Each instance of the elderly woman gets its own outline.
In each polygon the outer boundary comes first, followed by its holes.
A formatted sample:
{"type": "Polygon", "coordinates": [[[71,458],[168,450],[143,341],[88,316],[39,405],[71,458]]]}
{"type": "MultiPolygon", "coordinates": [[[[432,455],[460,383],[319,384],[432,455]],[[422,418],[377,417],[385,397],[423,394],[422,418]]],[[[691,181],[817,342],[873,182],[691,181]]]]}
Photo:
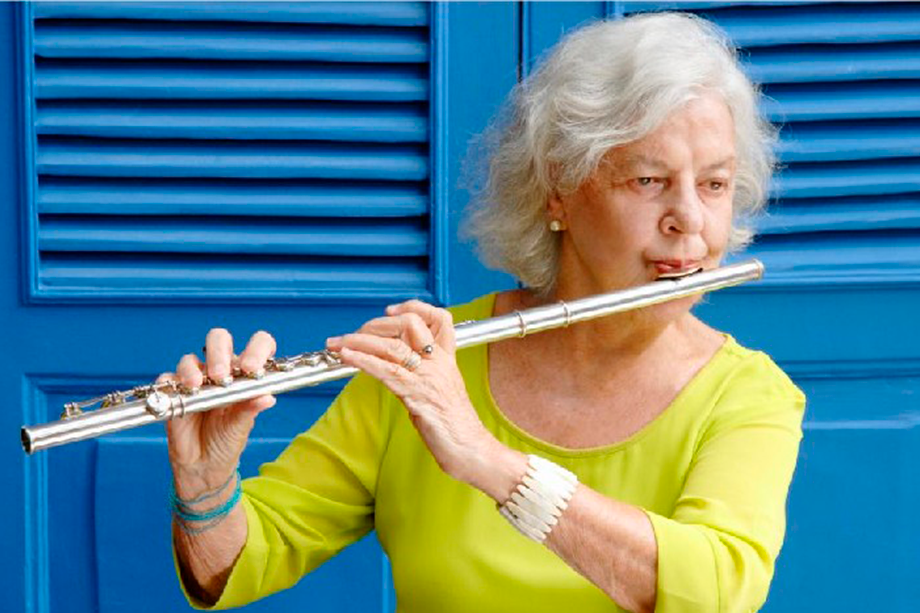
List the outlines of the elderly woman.
{"type": "MultiPolygon", "coordinates": [[[[174,545],[184,587],[194,606],[237,606],[290,586],[305,574],[374,528],[392,564],[399,611],[570,611],[701,612],[757,610],[766,597],[784,532],[784,506],[800,440],[804,396],[766,355],[748,349],[694,317],[692,297],[455,354],[453,320],[477,319],[714,268],[728,250],[750,238],[743,221],[762,204],[771,165],[771,130],[756,110],[756,93],[722,34],[698,18],[664,13],[590,25],[565,38],[536,72],[517,88],[490,162],[488,183],[470,226],[489,261],[520,277],[525,289],[487,295],[449,312],[415,301],[390,307],[355,333],[328,339],[327,347],[364,372],[354,378],[324,416],[241,488],[235,469],[257,414],[275,403],[270,396],[168,423],[169,450],[174,474],[174,545]]],[[[230,376],[233,339],[217,328],[206,336],[206,364],[191,354],[180,360],[176,376],[188,387],[230,376]]],[[[237,359],[243,372],[257,373],[276,348],[269,334],[257,333],[237,359]]]]}

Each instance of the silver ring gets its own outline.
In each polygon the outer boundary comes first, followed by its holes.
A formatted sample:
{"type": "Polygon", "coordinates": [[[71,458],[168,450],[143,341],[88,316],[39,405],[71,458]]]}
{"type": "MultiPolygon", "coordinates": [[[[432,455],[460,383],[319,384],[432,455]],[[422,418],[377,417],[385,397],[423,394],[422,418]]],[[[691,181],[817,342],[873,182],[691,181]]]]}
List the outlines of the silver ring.
{"type": "Polygon", "coordinates": [[[517,317],[519,321],[520,325],[519,337],[524,337],[527,335],[528,331],[527,323],[522,313],[516,310],[514,313],[517,317]]]}
{"type": "Polygon", "coordinates": [[[415,371],[421,363],[422,359],[418,352],[412,351],[406,358],[403,362],[403,367],[410,371],[415,371]]]}
{"type": "Polygon", "coordinates": [[[421,353],[427,356],[429,356],[433,353],[434,349],[433,345],[429,344],[427,344],[422,348],[421,353]]]}

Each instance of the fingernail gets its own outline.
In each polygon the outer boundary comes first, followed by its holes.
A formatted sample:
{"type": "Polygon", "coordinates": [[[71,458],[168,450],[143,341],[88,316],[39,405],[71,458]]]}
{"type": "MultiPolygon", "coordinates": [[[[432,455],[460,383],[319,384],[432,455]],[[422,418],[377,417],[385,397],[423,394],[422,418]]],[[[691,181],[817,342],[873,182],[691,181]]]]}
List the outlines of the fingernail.
{"type": "Polygon", "coordinates": [[[327,347],[341,344],[342,337],[338,336],[333,336],[335,337],[331,337],[327,338],[326,343],[327,347]]]}
{"type": "Polygon", "coordinates": [[[231,376],[227,376],[225,377],[224,377],[219,380],[219,384],[224,387],[227,387],[233,383],[233,377],[231,376]]]}

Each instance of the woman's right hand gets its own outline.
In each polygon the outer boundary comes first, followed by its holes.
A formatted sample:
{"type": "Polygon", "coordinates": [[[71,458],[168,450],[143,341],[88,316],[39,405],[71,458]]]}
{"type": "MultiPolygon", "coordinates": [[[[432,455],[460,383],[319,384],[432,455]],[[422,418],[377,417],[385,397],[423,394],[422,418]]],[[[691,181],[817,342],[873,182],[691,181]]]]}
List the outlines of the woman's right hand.
{"type": "MultiPolygon", "coordinates": [[[[174,475],[177,494],[182,498],[192,498],[219,488],[235,471],[257,415],[275,404],[275,396],[265,395],[229,406],[172,419],[166,422],[169,456],[174,475]]],[[[235,365],[245,374],[254,374],[264,369],[267,360],[275,354],[276,346],[274,338],[266,332],[256,332],[238,358],[234,356],[232,335],[225,329],[215,327],[207,334],[205,347],[206,363],[194,354],[187,354],[179,361],[175,374],[167,373],[161,376],[159,381],[172,379],[189,388],[201,388],[206,374],[212,381],[221,381],[231,376],[235,365]]]]}

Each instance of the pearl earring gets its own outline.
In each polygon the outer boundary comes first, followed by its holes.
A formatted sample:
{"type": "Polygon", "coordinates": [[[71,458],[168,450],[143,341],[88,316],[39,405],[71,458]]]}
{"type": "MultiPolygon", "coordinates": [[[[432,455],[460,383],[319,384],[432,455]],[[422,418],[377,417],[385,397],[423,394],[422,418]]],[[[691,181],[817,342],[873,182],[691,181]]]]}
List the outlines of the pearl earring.
{"type": "Polygon", "coordinates": [[[549,229],[553,232],[559,232],[563,230],[563,225],[561,221],[554,219],[549,223],[549,229]]]}

